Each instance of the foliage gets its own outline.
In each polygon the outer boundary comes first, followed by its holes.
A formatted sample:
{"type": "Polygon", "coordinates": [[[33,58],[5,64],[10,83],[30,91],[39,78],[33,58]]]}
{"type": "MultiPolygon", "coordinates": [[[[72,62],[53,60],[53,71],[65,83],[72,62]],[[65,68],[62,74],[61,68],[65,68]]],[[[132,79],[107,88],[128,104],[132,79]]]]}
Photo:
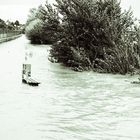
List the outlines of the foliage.
{"type": "Polygon", "coordinates": [[[29,40],[31,40],[32,43],[47,44],[51,43],[56,42],[57,38],[57,33],[56,35],[59,25],[59,18],[57,13],[55,9],[53,9],[51,5],[46,2],[45,6],[40,6],[36,9],[34,8],[30,10],[30,14],[27,21],[26,26],[25,33],[29,40]]]}
{"type": "Polygon", "coordinates": [[[16,27],[20,26],[20,23],[17,19],[14,24],[16,25],[14,26],[18,26],[16,27]]]}
{"type": "Polygon", "coordinates": [[[40,19],[36,19],[36,20],[31,21],[29,25],[26,27],[26,31],[24,32],[26,32],[26,36],[27,36],[30,41],[31,39],[31,43],[36,44],[41,44],[42,42],[42,37],[41,39],[42,32],[42,28],[43,24],[41,20],[40,19]]]}
{"type": "Polygon", "coordinates": [[[0,29],[5,29],[6,28],[6,24],[4,20],[0,19],[0,29]]]}
{"type": "Polygon", "coordinates": [[[62,63],[67,66],[69,66],[77,70],[86,70],[91,69],[96,70],[100,70],[104,72],[119,73],[124,74],[129,72],[133,72],[136,69],[140,69],[139,42],[139,28],[135,26],[135,19],[133,18],[133,14],[130,10],[122,12],[120,4],[117,0],[68,0],[70,1],[64,0],[56,0],[57,4],[55,5],[62,16],[62,20],[61,31],[62,35],[58,42],[52,47],[51,53],[51,57],[62,63]]]}
{"type": "Polygon", "coordinates": [[[14,30],[19,31],[21,30],[21,26],[22,26],[18,20],[17,20],[14,22],[9,21],[9,20],[5,22],[4,20],[0,19],[0,31],[1,33],[6,32],[16,31],[14,30]]]}

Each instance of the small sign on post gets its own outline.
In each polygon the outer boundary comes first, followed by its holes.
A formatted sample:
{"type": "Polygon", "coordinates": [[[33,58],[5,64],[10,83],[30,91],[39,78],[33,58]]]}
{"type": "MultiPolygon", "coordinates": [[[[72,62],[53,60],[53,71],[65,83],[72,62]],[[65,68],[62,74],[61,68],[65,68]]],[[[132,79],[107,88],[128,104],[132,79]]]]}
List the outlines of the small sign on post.
{"type": "Polygon", "coordinates": [[[26,78],[31,77],[31,64],[23,64],[23,70],[22,75],[22,79],[26,78]]]}
{"type": "Polygon", "coordinates": [[[31,64],[23,64],[22,77],[22,82],[33,86],[38,86],[40,83],[35,80],[31,78],[31,64]]]}

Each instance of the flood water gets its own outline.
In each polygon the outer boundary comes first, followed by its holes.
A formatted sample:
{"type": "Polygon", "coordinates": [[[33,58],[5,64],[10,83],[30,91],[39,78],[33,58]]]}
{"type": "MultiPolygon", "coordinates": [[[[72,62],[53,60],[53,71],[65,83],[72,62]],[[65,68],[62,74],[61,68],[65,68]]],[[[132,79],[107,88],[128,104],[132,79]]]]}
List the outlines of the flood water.
{"type": "Polygon", "coordinates": [[[131,84],[131,81],[136,80],[137,76],[132,77],[128,75],[126,76],[106,74],[101,74],[90,72],[84,72],[80,73],[72,71],[58,64],[54,64],[48,61],[49,46],[41,45],[31,45],[27,39],[23,36],[15,40],[5,43],[0,44],[0,140],[140,140],[140,85],[135,85],[131,84]],[[34,87],[21,83],[21,77],[22,65],[25,57],[25,53],[28,54],[28,60],[32,65],[32,76],[41,82],[40,86],[34,87]]]}

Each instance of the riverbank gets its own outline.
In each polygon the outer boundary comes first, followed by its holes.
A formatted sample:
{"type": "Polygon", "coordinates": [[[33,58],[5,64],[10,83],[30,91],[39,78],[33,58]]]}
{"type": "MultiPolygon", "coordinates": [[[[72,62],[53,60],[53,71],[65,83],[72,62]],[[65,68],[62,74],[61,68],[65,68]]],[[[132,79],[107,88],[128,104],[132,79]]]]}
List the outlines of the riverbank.
{"type": "Polygon", "coordinates": [[[6,42],[12,40],[13,40],[22,36],[22,34],[18,34],[20,35],[16,35],[8,37],[0,38],[0,43],[6,42]]]}

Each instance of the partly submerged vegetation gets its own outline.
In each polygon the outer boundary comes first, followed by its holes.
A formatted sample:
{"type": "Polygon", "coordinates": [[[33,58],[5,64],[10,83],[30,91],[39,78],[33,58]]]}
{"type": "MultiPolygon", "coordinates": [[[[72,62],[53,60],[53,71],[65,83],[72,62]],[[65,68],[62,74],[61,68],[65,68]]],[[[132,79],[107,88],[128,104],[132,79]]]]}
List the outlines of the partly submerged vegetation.
{"type": "Polygon", "coordinates": [[[53,43],[50,53],[51,60],[61,63],[77,71],[92,70],[101,72],[116,73],[124,74],[129,73],[134,73],[139,71],[140,67],[140,30],[138,25],[136,25],[136,21],[131,10],[126,11],[122,11],[120,4],[121,3],[116,0],[56,0],[56,4],[54,8],[46,2],[45,7],[41,6],[37,9],[32,9],[26,25],[26,34],[29,40],[33,43],[42,43],[46,44],[49,43],[53,43]]]}
{"type": "Polygon", "coordinates": [[[59,17],[56,9],[53,9],[51,5],[46,2],[46,4],[43,8],[43,6],[39,6],[38,9],[33,8],[33,9],[30,10],[30,16],[29,14],[28,19],[26,25],[26,30],[25,28],[26,35],[31,42],[31,43],[40,44],[51,44],[57,41],[59,26],[60,22],[59,21],[59,17]]]}

